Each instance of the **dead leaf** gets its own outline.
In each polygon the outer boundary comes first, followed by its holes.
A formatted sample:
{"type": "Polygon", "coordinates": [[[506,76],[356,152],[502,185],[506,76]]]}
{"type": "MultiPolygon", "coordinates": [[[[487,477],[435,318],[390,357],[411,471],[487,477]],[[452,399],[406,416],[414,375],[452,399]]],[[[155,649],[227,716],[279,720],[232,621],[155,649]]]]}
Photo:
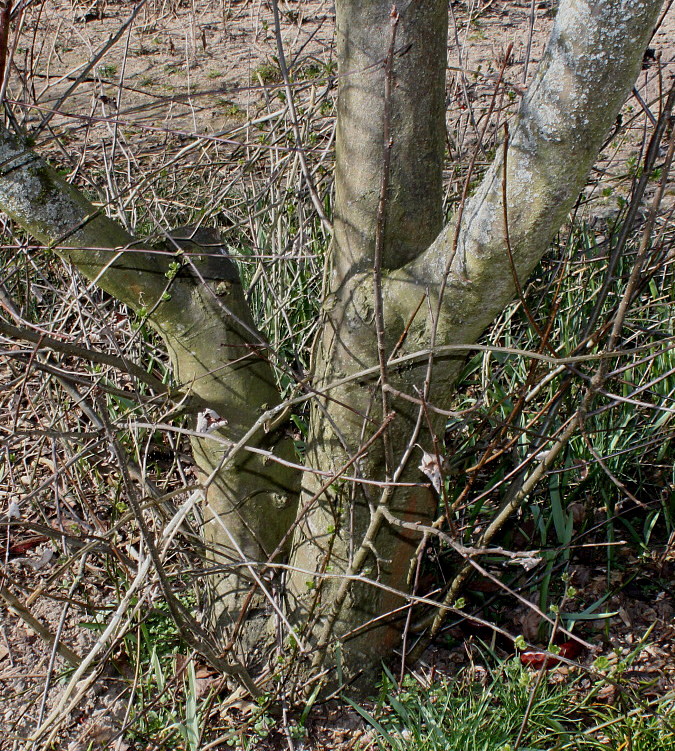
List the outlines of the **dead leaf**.
{"type": "Polygon", "coordinates": [[[560,660],[558,658],[543,651],[527,651],[520,654],[520,662],[525,666],[537,670],[541,669],[543,667],[546,669],[550,669],[560,664],[560,660]]]}
{"type": "Polygon", "coordinates": [[[221,676],[212,674],[201,677],[197,674],[196,683],[196,699],[203,699],[213,688],[217,688],[217,686],[221,680],[221,676]]]}
{"type": "Polygon", "coordinates": [[[174,674],[177,676],[181,676],[185,671],[190,660],[191,659],[187,656],[177,652],[174,655],[174,674]]]}
{"type": "Polygon", "coordinates": [[[530,571],[541,563],[543,559],[536,556],[523,554],[515,557],[512,560],[516,563],[522,566],[526,571],[530,571]]]}
{"type": "Polygon", "coordinates": [[[619,616],[623,622],[628,628],[632,627],[632,621],[628,612],[624,607],[620,607],[618,613],[619,616]]]}
{"type": "Polygon", "coordinates": [[[29,550],[43,543],[48,541],[49,538],[43,535],[38,535],[12,545],[9,547],[8,552],[10,556],[17,556],[24,555],[29,550]]]}
{"type": "Polygon", "coordinates": [[[615,700],[616,696],[616,689],[615,685],[611,684],[607,684],[601,688],[596,695],[596,699],[599,703],[608,704],[613,704],[615,700]]]}
{"type": "Polygon", "coordinates": [[[437,457],[423,450],[423,456],[419,468],[427,477],[431,482],[434,488],[439,495],[442,493],[443,477],[442,469],[440,465],[437,457]]]}
{"type": "Polygon", "coordinates": [[[542,621],[541,616],[534,610],[528,609],[526,613],[520,618],[521,632],[526,641],[533,643],[539,642],[539,631],[542,621]]]}
{"type": "Polygon", "coordinates": [[[35,560],[29,560],[30,564],[35,571],[41,570],[43,568],[54,558],[55,554],[53,550],[49,547],[45,547],[39,559],[35,560]]]}
{"type": "Polygon", "coordinates": [[[212,409],[208,408],[203,411],[198,413],[196,423],[196,432],[208,434],[218,430],[228,424],[226,419],[222,418],[219,414],[212,409]]]}

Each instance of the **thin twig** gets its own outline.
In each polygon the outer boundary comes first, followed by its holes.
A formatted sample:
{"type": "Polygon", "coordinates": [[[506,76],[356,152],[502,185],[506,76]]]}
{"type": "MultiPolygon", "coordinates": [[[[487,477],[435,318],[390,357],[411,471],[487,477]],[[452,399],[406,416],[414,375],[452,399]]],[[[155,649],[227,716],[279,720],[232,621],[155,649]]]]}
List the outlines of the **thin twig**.
{"type": "Polygon", "coordinates": [[[295,136],[297,152],[303,174],[312,202],[324,228],[331,235],[333,230],[332,225],[326,216],[322,202],[317,192],[312,175],[309,170],[304,152],[304,146],[299,127],[293,92],[290,81],[281,34],[281,30],[278,6],[278,0],[272,0],[275,34],[279,65],[285,87],[293,131],[295,136]]]}
{"type": "MultiPolygon", "coordinates": [[[[394,4],[390,14],[390,34],[389,45],[384,68],[383,127],[382,174],[377,207],[373,265],[374,306],[377,353],[380,372],[380,389],[382,415],[390,414],[389,395],[386,388],[388,382],[387,371],[387,356],[385,342],[384,306],[382,292],[382,275],[387,223],[387,208],[389,197],[389,185],[391,165],[391,156],[394,143],[391,131],[391,104],[393,80],[393,67],[396,37],[399,20],[399,13],[394,4]]],[[[383,441],[385,457],[385,476],[388,480],[393,468],[393,451],[390,434],[386,430],[383,434],[383,441]]]]}
{"type": "Polygon", "coordinates": [[[0,597],[5,603],[9,610],[19,617],[27,625],[44,641],[53,648],[73,667],[78,668],[83,662],[83,658],[81,657],[60,641],[52,631],[34,616],[28,608],[4,586],[0,586],[0,597]]]}

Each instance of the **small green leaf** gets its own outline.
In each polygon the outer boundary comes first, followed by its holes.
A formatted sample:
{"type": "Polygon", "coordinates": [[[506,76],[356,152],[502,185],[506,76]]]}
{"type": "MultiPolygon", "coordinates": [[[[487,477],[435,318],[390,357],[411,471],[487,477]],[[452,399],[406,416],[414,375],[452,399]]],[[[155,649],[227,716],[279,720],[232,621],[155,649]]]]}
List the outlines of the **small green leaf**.
{"type": "Polygon", "coordinates": [[[602,670],[607,670],[611,665],[609,660],[605,655],[601,655],[594,661],[593,665],[594,669],[601,671],[602,670]]]}

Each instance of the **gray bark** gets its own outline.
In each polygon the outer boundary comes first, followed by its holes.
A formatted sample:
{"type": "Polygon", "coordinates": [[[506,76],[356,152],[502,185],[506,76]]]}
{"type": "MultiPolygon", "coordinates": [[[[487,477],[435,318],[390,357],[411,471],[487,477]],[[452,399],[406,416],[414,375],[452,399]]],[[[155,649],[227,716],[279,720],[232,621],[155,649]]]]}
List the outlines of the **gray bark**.
{"type": "MultiPolygon", "coordinates": [[[[387,429],[395,464],[408,461],[399,479],[427,482],[417,468],[420,452],[408,459],[411,440],[420,442],[427,451],[434,451],[427,424],[441,435],[443,420],[430,410],[428,421],[414,401],[423,394],[430,404],[447,409],[464,355],[455,346],[474,342],[513,297],[516,289],[506,239],[503,196],[506,192],[510,250],[520,283],[524,283],[552,240],[582,188],[603,142],[635,80],[661,4],[659,0],[562,0],[542,62],[513,123],[507,155],[502,149],[461,216],[444,228],[432,244],[408,263],[384,265],[381,283],[386,357],[394,359],[387,368],[391,410],[397,415],[387,429]],[[436,349],[431,369],[427,352],[436,349]],[[394,365],[395,359],[408,357],[402,365],[394,365]]],[[[379,504],[386,504],[401,519],[426,521],[436,514],[436,497],[423,487],[398,489],[391,497],[372,487],[356,485],[325,490],[304,518],[292,560],[300,571],[291,577],[290,588],[297,600],[296,607],[316,619],[320,648],[339,641],[346,664],[377,666],[399,637],[400,613],[393,613],[389,623],[381,616],[404,605],[404,596],[363,584],[351,585],[339,579],[339,574],[362,574],[403,593],[409,590],[408,576],[414,545],[401,529],[386,525],[379,504]],[[305,572],[325,561],[330,551],[331,577],[313,580],[305,572]],[[358,632],[371,619],[374,625],[358,632]]],[[[339,469],[382,424],[381,379],[373,302],[378,292],[372,271],[361,270],[373,266],[373,223],[360,241],[355,233],[336,234],[331,293],[324,310],[325,323],[315,351],[316,386],[328,394],[314,422],[310,461],[323,468],[339,469]],[[370,369],[370,375],[348,380],[350,375],[370,369]]],[[[346,25],[353,18],[357,20],[361,59],[383,60],[382,30],[365,30],[359,2],[344,0],[339,16],[346,25]]],[[[387,244],[399,231],[397,201],[404,201],[406,217],[429,216],[429,195],[392,191],[387,197],[387,244]]],[[[372,198],[365,181],[351,193],[337,189],[336,216],[347,227],[362,227],[363,205],[372,198]]],[[[341,99],[337,117],[384,131],[383,119],[376,120],[366,98],[341,99]]],[[[357,465],[366,479],[386,479],[386,448],[380,439],[357,465]]],[[[358,152],[349,144],[359,173],[375,172],[382,160],[375,148],[358,152]]],[[[370,85],[371,69],[343,69],[343,86],[358,89],[370,85]]],[[[304,482],[301,508],[317,489],[317,482],[304,482]]],[[[413,144],[405,142],[411,164],[423,163],[413,144]]],[[[382,25],[390,3],[381,0],[379,15],[370,10],[382,25]]],[[[391,123],[394,146],[398,135],[396,110],[391,123]]],[[[394,81],[406,59],[395,60],[394,81]]],[[[343,28],[339,33],[348,39],[351,33],[343,28]]],[[[423,46],[436,44],[424,36],[423,46]]],[[[405,256],[394,249],[395,260],[405,256]]]]}

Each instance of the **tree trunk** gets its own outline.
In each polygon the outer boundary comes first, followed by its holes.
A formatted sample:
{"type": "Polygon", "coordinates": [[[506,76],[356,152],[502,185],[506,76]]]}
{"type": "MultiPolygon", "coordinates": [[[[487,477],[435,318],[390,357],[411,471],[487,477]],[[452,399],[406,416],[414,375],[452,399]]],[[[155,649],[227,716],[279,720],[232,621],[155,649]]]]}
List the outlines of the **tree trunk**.
{"type": "MultiPolygon", "coordinates": [[[[660,4],[659,0],[562,0],[545,54],[504,146],[473,197],[446,228],[441,229],[441,172],[444,148],[444,84],[447,8],[443,0],[419,0],[395,12],[389,0],[337,0],[339,79],[335,228],[321,328],[313,354],[312,387],[320,396],[312,404],[312,425],[288,576],[289,613],[303,642],[314,647],[313,663],[335,664],[339,652],[351,672],[376,669],[397,643],[416,536],[386,522],[387,516],[426,523],[435,516],[437,497],[418,467],[422,447],[432,454],[445,419],[436,409],[447,409],[466,345],[474,342],[515,293],[514,272],[522,284],[545,251],[579,193],[600,147],[636,77],[660,4]]],[[[0,131],[0,207],[41,242],[51,246],[89,278],[148,319],[165,340],[180,387],[189,394],[194,414],[213,409],[219,430],[192,437],[195,460],[205,484],[205,537],[218,568],[213,605],[215,628],[230,626],[242,615],[245,653],[260,636],[266,607],[260,588],[249,598],[250,584],[262,582],[253,564],[281,556],[295,515],[300,474],[292,465],[294,447],[279,428],[280,402],[270,361],[274,356],[253,325],[236,271],[212,234],[179,233],[167,255],[144,252],[124,230],[92,207],[80,194],[2,127],[0,131]]]]}
{"type": "MultiPolygon", "coordinates": [[[[436,500],[413,466],[400,475],[399,462],[414,434],[419,411],[416,405],[395,399],[381,388],[383,381],[409,393],[420,381],[407,382],[412,370],[390,373],[387,362],[418,304],[424,300],[425,288],[412,289],[396,313],[383,287],[390,273],[418,257],[438,235],[442,225],[442,172],[445,135],[445,80],[447,25],[446,0],[426,0],[412,4],[398,17],[390,2],[341,2],[336,7],[337,51],[341,65],[339,73],[334,240],[330,260],[329,287],[313,358],[313,382],[318,392],[326,395],[313,405],[308,466],[341,474],[341,468],[354,459],[346,475],[382,483],[394,479],[416,483],[393,494],[389,486],[339,481],[324,489],[326,477],[306,473],[303,482],[302,513],[291,563],[300,570],[291,576],[289,588],[297,620],[308,621],[320,654],[329,643],[335,618],[335,631],[341,635],[402,604],[400,598],[366,584],[349,586],[349,607],[343,607],[348,583],[340,575],[354,573],[406,590],[407,571],[418,540],[399,530],[382,529],[374,536],[382,521],[375,511],[380,503],[389,503],[401,517],[430,522],[436,500]],[[383,429],[383,418],[394,408],[397,416],[383,429]],[[369,375],[354,379],[353,374],[370,369],[369,375]],[[314,578],[312,570],[328,576],[314,578]]],[[[366,653],[375,667],[400,638],[400,631],[380,621],[376,638],[366,630],[349,642],[349,650],[366,653]]]]}
{"type": "Polygon", "coordinates": [[[299,489],[299,471],[274,460],[294,461],[294,445],[274,423],[280,399],[269,359],[272,355],[256,329],[242,291],[237,269],[227,256],[215,231],[176,229],[164,253],[148,253],[116,223],[108,219],[51,168],[0,125],[0,207],[42,243],[53,248],[91,280],[147,319],[165,340],[178,389],[187,396],[195,428],[198,414],[211,409],[210,423],[219,430],[190,437],[195,463],[205,488],[203,533],[210,567],[217,566],[217,574],[208,578],[212,592],[212,619],[218,632],[240,620],[242,607],[247,608],[248,624],[242,650],[257,644],[267,620],[265,598],[241,560],[264,561],[275,552],[294,519],[299,489]],[[268,455],[234,448],[245,438],[245,445],[268,455]]]}
{"type": "Polygon", "coordinates": [[[514,268],[521,286],[543,255],[583,187],[598,152],[636,78],[661,2],[562,0],[543,60],[523,101],[509,139],[464,210],[426,247],[415,246],[415,237],[426,238],[439,200],[431,163],[441,147],[439,131],[429,124],[423,134],[407,129],[410,108],[436,123],[438,102],[432,97],[424,99],[425,86],[441,77],[440,68],[430,69],[425,53],[443,44],[442,5],[412,4],[399,18],[390,85],[386,81],[387,39],[391,39],[390,2],[368,3],[368,12],[345,0],[338,14],[338,47],[343,65],[339,84],[335,225],[329,293],[314,359],[315,386],[327,396],[314,408],[310,465],[336,471],[356,457],[348,473],[368,481],[416,482],[413,488],[335,482],[326,489],[316,477],[305,477],[300,509],[306,511],[294,549],[290,589],[304,618],[310,618],[320,651],[339,646],[344,664],[377,669],[399,639],[415,544],[420,539],[384,521],[390,512],[404,521],[428,522],[437,513],[437,499],[417,465],[422,455],[416,443],[432,454],[442,441],[444,418],[434,408],[447,409],[464,356],[461,345],[473,343],[515,294],[514,268]],[[383,221],[377,194],[387,156],[391,161],[383,221]],[[372,579],[385,588],[339,578],[344,574],[372,579]],[[362,456],[361,449],[375,433],[380,435],[362,456]],[[406,162],[405,178],[400,178],[399,162],[406,162]],[[428,27],[417,26],[422,15],[430,22],[428,27]],[[396,416],[384,427],[386,413],[396,416]]]}

